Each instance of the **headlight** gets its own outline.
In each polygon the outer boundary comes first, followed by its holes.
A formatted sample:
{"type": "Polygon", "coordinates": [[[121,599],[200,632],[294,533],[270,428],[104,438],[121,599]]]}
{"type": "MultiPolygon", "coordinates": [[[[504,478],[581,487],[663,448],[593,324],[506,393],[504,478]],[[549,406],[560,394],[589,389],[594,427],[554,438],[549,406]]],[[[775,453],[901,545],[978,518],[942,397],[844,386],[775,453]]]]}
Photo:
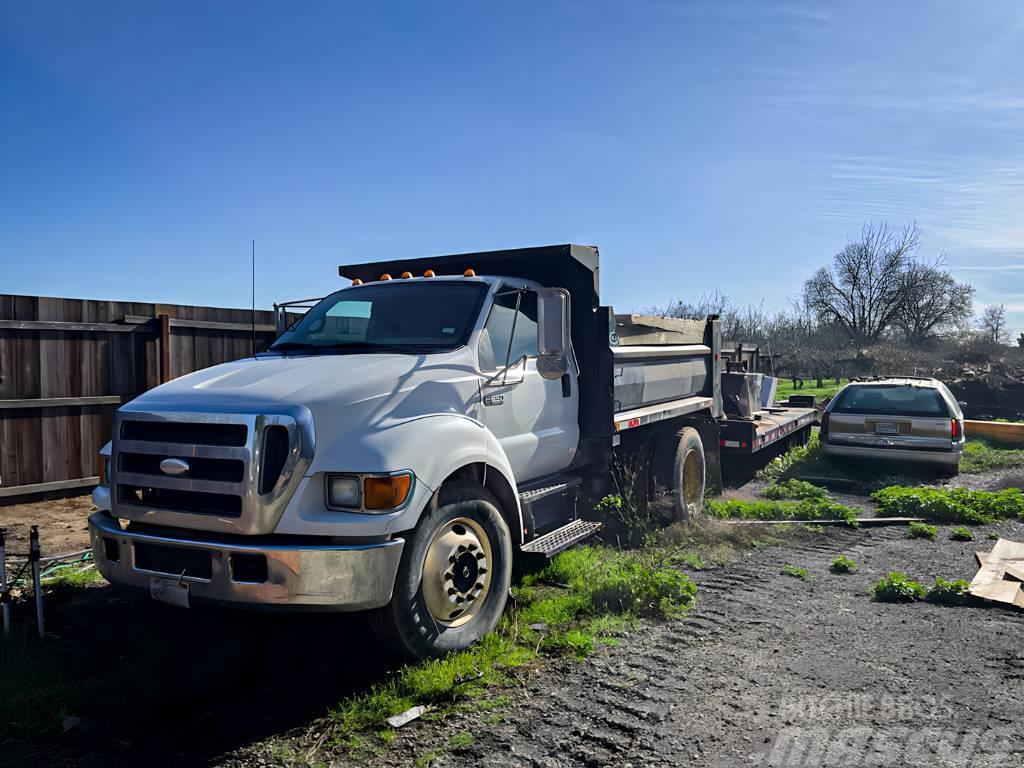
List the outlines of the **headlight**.
{"type": "Polygon", "coordinates": [[[365,512],[386,512],[394,510],[404,505],[412,489],[413,479],[411,472],[401,472],[389,475],[370,475],[366,476],[348,475],[326,475],[326,491],[328,507],[365,512]]]}
{"type": "Polygon", "coordinates": [[[361,503],[360,481],[358,477],[338,475],[329,475],[327,479],[327,491],[328,505],[332,507],[359,508],[361,503]]]}

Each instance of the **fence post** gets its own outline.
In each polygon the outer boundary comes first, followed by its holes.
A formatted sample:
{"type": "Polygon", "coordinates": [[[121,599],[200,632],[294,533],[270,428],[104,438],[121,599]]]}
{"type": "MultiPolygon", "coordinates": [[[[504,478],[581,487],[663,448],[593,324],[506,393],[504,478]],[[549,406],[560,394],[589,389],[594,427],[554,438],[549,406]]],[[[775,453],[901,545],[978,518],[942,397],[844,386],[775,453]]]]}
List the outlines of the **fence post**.
{"type": "Polygon", "coordinates": [[[160,383],[165,383],[171,380],[170,361],[170,326],[168,314],[158,314],[160,330],[160,383]]]}

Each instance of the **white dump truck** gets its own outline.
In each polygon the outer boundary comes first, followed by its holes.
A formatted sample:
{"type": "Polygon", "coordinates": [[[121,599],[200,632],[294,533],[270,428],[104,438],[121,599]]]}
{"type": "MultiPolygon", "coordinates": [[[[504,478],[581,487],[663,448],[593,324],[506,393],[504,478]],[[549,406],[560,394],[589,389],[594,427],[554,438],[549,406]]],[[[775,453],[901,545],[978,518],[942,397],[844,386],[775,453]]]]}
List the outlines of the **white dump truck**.
{"type": "Polygon", "coordinates": [[[706,482],[720,479],[720,460],[805,436],[816,418],[813,408],[764,406],[753,389],[757,374],[723,373],[718,323],[618,316],[600,302],[598,249],[585,246],[563,245],[340,266],[349,285],[327,296],[286,327],[262,354],[209,368],[161,385],[119,408],[90,527],[97,568],[112,583],[147,590],[156,599],[184,606],[194,601],[272,609],[370,611],[377,630],[409,657],[435,656],[467,646],[494,628],[505,606],[515,559],[549,556],[592,535],[601,524],[587,519],[591,500],[609,491],[612,466],[627,459],[646,469],[644,493],[662,488],[679,518],[700,511],[706,482]]]}

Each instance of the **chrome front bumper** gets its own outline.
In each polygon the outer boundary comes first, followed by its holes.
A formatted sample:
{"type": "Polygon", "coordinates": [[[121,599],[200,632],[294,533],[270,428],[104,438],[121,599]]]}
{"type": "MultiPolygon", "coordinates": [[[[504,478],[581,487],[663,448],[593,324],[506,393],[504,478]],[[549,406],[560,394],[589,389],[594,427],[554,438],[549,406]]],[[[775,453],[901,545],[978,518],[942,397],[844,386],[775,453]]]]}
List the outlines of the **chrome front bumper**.
{"type": "Polygon", "coordinates": [[[404,545],[403,538],[372,544],[325,544],[307,545],[267,543],[267,536],[258,543],[237,543],[206,534],[201,537],[184,538],[122,530],[117,520],[100,511],[89,518],[89,526],[95,562],[102,575],[112,583],[147,590],[153,577],[179,578],[179,574],[137,567],[136,544],[210,554],[210,578],[183,576],[181,580],[189,583],[190,596],[194,601],[237,605],[244,607],[355,611],[382,607],[390,601],[404,545]],[[259,581],[242,581],[233,572],[234,555],[257,555],[266,558],[266,575],[259,581]],[[108,549],[112,556],[116,548],[117,559],[108,559],[108,549]]]}

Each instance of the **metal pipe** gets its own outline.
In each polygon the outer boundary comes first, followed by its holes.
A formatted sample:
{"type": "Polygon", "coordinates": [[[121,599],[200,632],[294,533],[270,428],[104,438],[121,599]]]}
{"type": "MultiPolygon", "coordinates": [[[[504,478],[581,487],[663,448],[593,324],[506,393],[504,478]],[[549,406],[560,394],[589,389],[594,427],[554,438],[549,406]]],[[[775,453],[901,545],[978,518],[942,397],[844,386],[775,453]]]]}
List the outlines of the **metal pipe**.
{"type": "Polygon", "coordinates": [[[45,628],[43,608],[43,601],[41,579],[41,555],[38,530],[38,526],[32,526],[30,532],[30,549],[29,558],[32,564],[33,582],[33,587],[35,598],[38,632],[39,639],[45,638],[45,628]]]}
{"type": "Polygon", "coordinates": [[[2,619],[4,636],[9,636],[10,630],[10,613],[7,590],[6,555],[5,537],[6,531],[0,528],[0,604],[2,604],[2,619]]]}

